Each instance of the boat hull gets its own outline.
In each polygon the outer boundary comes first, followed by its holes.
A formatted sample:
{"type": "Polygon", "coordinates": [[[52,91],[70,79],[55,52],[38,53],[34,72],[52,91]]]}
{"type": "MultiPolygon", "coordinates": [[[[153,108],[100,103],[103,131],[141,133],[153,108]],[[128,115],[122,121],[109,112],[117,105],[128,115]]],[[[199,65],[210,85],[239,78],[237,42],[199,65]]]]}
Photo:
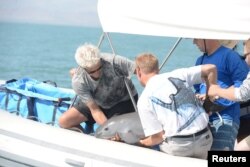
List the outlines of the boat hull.
{"type": "Polygon", "coordinates": [[[93,136],[88,135],[60,128],[44,124],[34,121],[22,118],[2,110],[0,110],[0,161],[2,166],[42,166],[40,167],[49,166],[83,166],[100,167],[113,166],[117,167],[124,166],[138,167],[143,166],[153,166],[157,167],[169,165],[171,166],[176,165],[182,165],[184,162],[187,166],[198,167],[207,166],[207,161],[193,158],[181,157],[173,156],[154,150],[131,145],[124,143],[102,139],[98,139],[93,136]]]}

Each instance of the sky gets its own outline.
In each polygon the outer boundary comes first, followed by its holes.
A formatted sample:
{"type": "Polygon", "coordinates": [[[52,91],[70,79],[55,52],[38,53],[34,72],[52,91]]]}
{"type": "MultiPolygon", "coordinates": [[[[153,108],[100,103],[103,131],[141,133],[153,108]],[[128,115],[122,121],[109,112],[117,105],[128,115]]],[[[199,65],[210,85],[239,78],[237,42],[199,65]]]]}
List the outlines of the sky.
{"type": "Polygon", "coordinates": [[[97,13],[97,0],[0,0],[0,21],[9,22],[21,22],[30,23],[49,24],[64,25],[83,26],[96,27],[100,27],[99,19],[97,13]]]}

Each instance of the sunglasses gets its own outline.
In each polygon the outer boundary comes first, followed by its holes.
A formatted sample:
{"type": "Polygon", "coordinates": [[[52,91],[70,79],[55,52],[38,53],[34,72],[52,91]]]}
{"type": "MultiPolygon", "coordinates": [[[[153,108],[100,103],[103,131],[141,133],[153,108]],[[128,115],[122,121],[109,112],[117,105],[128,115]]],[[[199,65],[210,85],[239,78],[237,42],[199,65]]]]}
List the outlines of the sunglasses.
{"type": "Polygon", "coordinates": [[[85,70],[88,74],[92,74],[100,70],[101,70],[102,66],[101,66],[95,70],[91,71],[87,71],[85,68],[85,70]]]}

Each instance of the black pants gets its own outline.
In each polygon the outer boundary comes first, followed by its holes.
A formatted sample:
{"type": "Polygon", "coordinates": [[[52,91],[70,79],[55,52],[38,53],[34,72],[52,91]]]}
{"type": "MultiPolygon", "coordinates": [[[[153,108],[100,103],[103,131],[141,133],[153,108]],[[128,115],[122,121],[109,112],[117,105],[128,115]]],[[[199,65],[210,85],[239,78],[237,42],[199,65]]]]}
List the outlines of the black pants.
{"type": "MultiPolygon", "coordinates": [[[[134,107],[131,99],[128,100],[120,102],[114,106],[108,109],[105,109],[100,106],[99,106],[104,113],[107,118],[108,119],[115,115],[121,115],[127,113],[134,112],[136,111],[134,107]]],[[[85,116],[88,120],[86,123],[90,124],[94,124],[95,122],[89,109],[80,99],[78,99],[73,106],[74,107],[85,116]]],[[[134,97],[136,104],[138,100],[138,95],[137,93],[134,97]]]]}

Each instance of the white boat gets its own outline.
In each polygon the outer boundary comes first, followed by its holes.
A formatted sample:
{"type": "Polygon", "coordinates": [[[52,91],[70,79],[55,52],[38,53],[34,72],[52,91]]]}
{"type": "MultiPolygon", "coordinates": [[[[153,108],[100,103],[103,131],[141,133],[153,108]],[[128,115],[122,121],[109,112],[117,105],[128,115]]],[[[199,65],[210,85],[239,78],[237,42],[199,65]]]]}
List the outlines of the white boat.
{"type": "Polygon", "coordinates": [[[180,165],[184,162],[187,166],[191,165],[195,167],[199,167],[206,166],[207,162],[204,160],[189,158],[171,156],[161,152],[149,149],[117,142],[95,138],[95,137],[72,131],[59,128],[18,117],[6,112],[0,111],[0,165],[8,167],[13,166],[17,167],[22,166],[31,166],[48,167],[53,166],[64,167],[68,166],[87,167],[116,167],[129,166],[134,167],[165,166],[166,164],[171,165],[180,165]]]}
{"type": "MultiPolygon", "coordinates": [[[[27,166],[50,166],[101,167],[109,166],[119,167],[132,166],[130,167],[151,166],[159,167],[168,166],[182,166],[203,167],[207,166],[207,161],[193,158],[172,156],[158,151],[113,141],[98,139],[92,136],[48,125],[18,117],[0,109],[0,165],[5,167],[14,166],[20,167],[27,166]]],[[[98,0],[98,13],[104,33],[99,43],[101,45],[103,38],[107,38],[114,53],[115,52],[110,37],[107,33],[122,33],[185,38],[229,39],[244,40],[250,38],[250,16],[246,14],[250,9],[250,0],[155,0],[98,0]],[[226,9],[221,7],[226,5],[226,9]],[[211,12],[206,12],[209,8],[211,12]]]]}

